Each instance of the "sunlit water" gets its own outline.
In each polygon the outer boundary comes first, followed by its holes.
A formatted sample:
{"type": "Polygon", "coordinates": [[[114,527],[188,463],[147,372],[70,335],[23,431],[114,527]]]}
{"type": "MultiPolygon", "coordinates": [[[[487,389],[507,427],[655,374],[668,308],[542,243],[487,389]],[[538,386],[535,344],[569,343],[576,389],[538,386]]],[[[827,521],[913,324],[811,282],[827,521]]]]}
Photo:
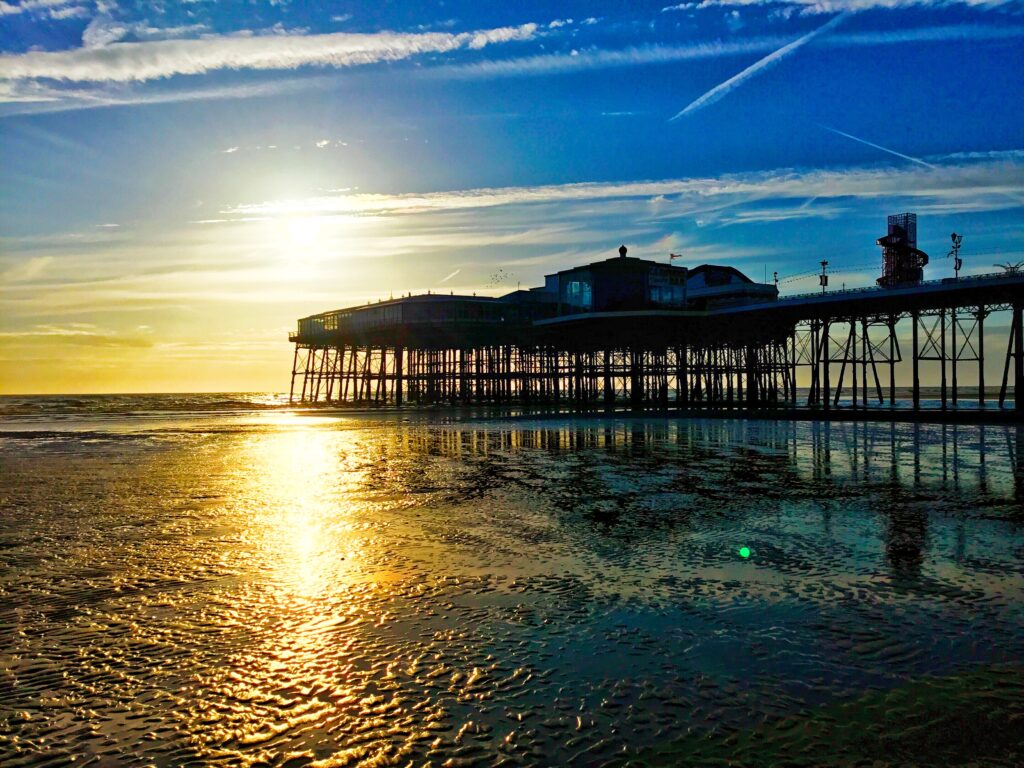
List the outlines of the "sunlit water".
{"type": "Polygon", "coordinates": [[[659,762],[654,750],[683,738],[728,736],[913,682],[1019,664],[1024,655],[1024,446],[1015,428],[643,419],[503,419],[472,416],[259,412],[245,399],[225,408],[165,404],[31,407],[7,399],[0,436],[0,765],[194,765],[596,765],[633,760],[659,762]]]}

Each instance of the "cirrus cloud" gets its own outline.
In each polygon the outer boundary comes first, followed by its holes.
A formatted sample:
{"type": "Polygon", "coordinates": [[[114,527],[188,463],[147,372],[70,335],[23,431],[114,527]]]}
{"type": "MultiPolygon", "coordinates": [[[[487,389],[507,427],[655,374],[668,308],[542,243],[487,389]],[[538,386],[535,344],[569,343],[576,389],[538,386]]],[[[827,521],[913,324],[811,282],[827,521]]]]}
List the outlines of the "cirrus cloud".
{"type": "Polygon", "coordinates": [[[875,9],[894,9],[920,7],[940,8],[961,5],[983,9],[1018,4],[1021,0],[703,0],[699,2],[686,2],[663,7],[660,12],[665,13],[727,7],[762,6],[775,6],[782,5],[802,9],[803,13],[811,14],[824,13],[853,12],[875,9]]]}
{"type": "Polygon", "coordinates": [[[0,78],[10,81],[44,79],[71,82],[138,82],[172,77],[178,75],[196,75],[218,70],[291,70],[303,67],[349,67],[407,59],[421,54],[444,53],[461,49],[478,50],[490,45],[531,39],[537,34],[538,24],[526,24],[458,33],[431,32],[423,33],[402,33],[386,31],[377,33],[277,34],[253,36],[210,36],[197,39],[158,40],[143,42],[115,42],[94,47],[60,51],[32,51],[24,53],[0,55],[0,78]]]}
{"type": "Polygon", "coordinates": [[[886,166],[810,170],[788,169],[698,178],[601,183],[590,182],[524,187],[483,188],[442,192],[389,194],[371,193],[349,193],[245,204],[224,211],[228,216],[353,215],[379,216],[492,208],[500,206],[643,199],[667,203],[684,198],[706,202],[731,197],[757,199],[873,199],[883,197],[914,198],[921,204],[939,201],[961,206],[997,210],[1021,205],[1017,197],[1024,189],[1024,164],[1019,151],[988,153],[977,160],[967,160],[963,155],[935,158],[935,162],[896,168],[886,166]]]}

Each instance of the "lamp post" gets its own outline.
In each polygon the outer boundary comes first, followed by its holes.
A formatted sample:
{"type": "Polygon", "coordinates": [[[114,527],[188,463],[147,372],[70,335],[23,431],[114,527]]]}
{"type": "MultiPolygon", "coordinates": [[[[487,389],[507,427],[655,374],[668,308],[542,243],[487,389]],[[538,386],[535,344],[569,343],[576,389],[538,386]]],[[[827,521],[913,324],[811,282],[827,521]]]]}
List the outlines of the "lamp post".
{"type": "Polygon", "coordinates": [[[954,268],[956,279],[959,280],[959,272],[962,267],[963,262],[959,255],[960,248],[963,240],[963,236],[954,232],[951,235],[952,247],[947,257],[952,257],[954,260],[954,268]]]}

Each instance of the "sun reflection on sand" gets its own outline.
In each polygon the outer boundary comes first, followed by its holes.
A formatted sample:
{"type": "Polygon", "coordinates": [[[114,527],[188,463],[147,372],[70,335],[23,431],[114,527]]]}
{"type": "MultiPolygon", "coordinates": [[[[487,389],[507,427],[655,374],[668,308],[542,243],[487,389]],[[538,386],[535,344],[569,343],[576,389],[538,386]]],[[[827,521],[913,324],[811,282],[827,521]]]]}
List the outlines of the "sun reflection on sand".
{"type": "Polygon", "coordinates": [[[144,427],[102,442],[83,440],[72,457],[40,440],[29,458],[5,456],[23,482],[0,486],[11,499],[38,495],[35,528],[14,517],[6,536],[25,565],[4,587],[17,609],[10,673],[23,691],[18,705],[34,719],[13,724],[26,741],[55,732],[74,740],[74,723],[53,720],[33,701],[54,701],[53,669],[67,670],[59,702],[99,713],[96,736],[82,737],[99,756],[113,744],[135,744],[154,764],[323,765],[464,761],[566,764],[583,749],[610,760],[631,744],[666,738],[678,729],[741,728],[749,712],[768,719],[869,687],[1019,656],[1021,588],[1013,553],[1019,545],[1019,464],[1005,428],[945,434],[938,428],[637,420],[433,421],[394,416],[297,412],[234,416],[144,427]],[[58,559],[34,560],[40,530],[52,531],[58,559]]]}
{"type": "Polygon", "coordinates": [[[368,472],[359,442],[341,430],[317,429],[326,419],[305,419],[283,414],[274,418],[284,429],[255,435],[243,442],[229,462],[234,468],[235,496],[246,501],[246,523],[238,551],[250,575],[247,601],[257,604],[257,612],[238,617],[261,643],[240,649],[197,686],[213,698],[224,697],[239,703],[216,714],[196,709],[189,727],[197,747],[212,756],[218,746],[237,745],[270,758],[276,738],[286,732],[299,732],[308,727],[326,728],[344,718],[367,694],[365,687],[352,679],[348,652],[356,647],[350,632],[365,622],[380,618],[367,613],[375,601],[375,587],[360,570],[361,553],[369,538],[360,497],[368,472]],[[265,705],[288,713],[286,719],[264,717],[265,705]]]}

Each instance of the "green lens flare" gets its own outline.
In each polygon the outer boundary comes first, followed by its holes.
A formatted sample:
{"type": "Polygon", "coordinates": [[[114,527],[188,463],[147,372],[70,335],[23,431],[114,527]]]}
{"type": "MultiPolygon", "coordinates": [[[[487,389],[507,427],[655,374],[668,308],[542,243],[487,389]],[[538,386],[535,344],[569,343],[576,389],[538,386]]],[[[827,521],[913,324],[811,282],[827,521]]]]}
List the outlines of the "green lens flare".
{"type": "Polygon", "coordinates": [[[740,548],[738,553],[741,557],[745,559],[749,557],[751,553],[750,549],[745,546],[740,548]]]}

